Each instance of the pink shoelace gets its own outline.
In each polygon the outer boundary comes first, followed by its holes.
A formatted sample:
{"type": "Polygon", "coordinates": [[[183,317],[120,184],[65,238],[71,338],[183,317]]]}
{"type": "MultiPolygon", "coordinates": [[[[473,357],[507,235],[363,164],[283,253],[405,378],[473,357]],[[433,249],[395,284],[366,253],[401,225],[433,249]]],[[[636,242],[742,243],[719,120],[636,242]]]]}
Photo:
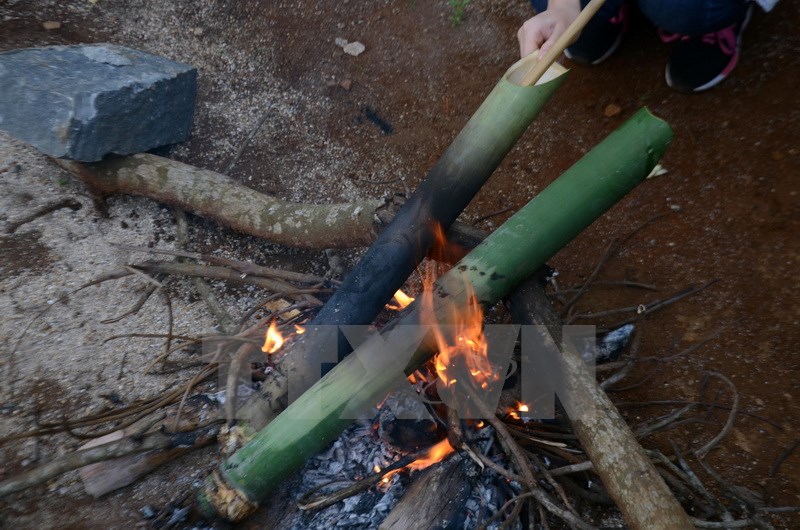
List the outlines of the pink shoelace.
{"type": "Polygon", "coordinates": [[[628,8],[627,4],[623,4],[620,9],[618,13],[608,21],[613,24],[627,23],[627,14],[628,8]]]}
{"type": "MultiPolygon", "coordinates": [[[[718,45],[722,52],[727,55],[732,55],[736,52],[737,37],[734,29],[736,25],[731,25],[721,30],[704,34],[700,38],[703,43],[713,46],[718,45]]],[[[677,33],[670,33],[663,30],[659,29],[658,33],[663,43],[671,43],[678,40],[687,41],[693,39],[690,36],[677,33]]]]}

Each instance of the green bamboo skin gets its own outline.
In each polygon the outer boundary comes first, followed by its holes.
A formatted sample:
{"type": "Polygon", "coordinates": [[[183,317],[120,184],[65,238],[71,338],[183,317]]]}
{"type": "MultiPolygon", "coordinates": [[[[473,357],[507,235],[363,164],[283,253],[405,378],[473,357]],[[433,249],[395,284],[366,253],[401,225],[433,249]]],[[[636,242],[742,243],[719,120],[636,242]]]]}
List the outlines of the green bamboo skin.
{"type": "MultiPolygon", "coordinates": [[[[469,295],[464,282],[469,282],[479,302],[490,304],[502,298],[647,177],[672,138],[672,131],[666,123],[642,109],[551,184],[434,284],[434,316],[445,324],[452,306],[464,306],[469,295]]],[[[421,345],[410,335],[387,349],[381,337],[374,337],[358,348],[261,431],[247,444],[221,464],[217,474],[208,479],[198,498],[201,510],[233,520],[241,520],[271,491],[314,454],[322,450],[344,430],[358,413],[365,413],[385,395],[407,384],[401,367],[409,359],[404,372],[411,373],[430,358],[435,346],[427,336],[421,345]]],[[[419,324],[420,310],[412,305],[394,329],[409,330],[401,326],[419,324]]]]}
{"type": "Polygon", "coordinates": [[[463,289],[465,279],[474,286],[476,296],[481,302],[492,303],[510,293],[514,288],[647,177],[663,154],[672,138],[672,131],[668,124],[651,114],[648,109],[642,108],[508,220],[437,282],[451,296],[463,289]]]}

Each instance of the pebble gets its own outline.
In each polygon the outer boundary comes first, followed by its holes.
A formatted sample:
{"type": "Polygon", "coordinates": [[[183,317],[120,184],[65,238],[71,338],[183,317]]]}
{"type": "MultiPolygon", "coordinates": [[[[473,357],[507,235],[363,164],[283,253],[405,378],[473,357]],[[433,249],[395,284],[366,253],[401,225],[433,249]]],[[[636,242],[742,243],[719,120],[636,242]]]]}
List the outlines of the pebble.
{"type": "Polygon", "coordinates": [[[366,48],[361,42],[356,41],[347,44],[343,48],[344,52],[349,55],[353,56],[357,56],[364,52],[366,48]]]}
{"type": "Polygon", "coordinates": [[[605,117],[612,117],[619,114],[622,110],[619,105],[614,103],[610,103],[605,107],[604,112],[605,117]]]}
{"type": "Polygon", "coordinates": [[[61,22],[55,21],[45,21],[42,25],[44,29],[49,30],[47,31],[53,30],[60,29],[62,25],[61,22]]]}
{"type": "Polygon", "coordinates": [[[349,79],[344,79],[346,80],[342,80],[339,84],[344,90],[348,91],[350,90],[352,85],[352,81],[349,79]]]}
{"type": "Polygon", "coordinates": [[[343,47],[347,46],[348,42],[346,39],[342,38],[336,38],[334,42],[335,42],[336,45],[343,48],[343,47]]]}

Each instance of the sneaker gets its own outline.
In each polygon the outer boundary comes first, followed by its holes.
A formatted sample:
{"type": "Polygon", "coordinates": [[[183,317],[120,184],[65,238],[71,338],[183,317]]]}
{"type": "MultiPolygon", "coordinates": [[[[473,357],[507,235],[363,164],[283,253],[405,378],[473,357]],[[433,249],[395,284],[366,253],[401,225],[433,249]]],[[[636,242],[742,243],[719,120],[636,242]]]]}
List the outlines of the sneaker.
{"type": "Polygon", "coordinates": [[[564,53],[570,59],[580,64],[595,65],[600,64],[613,54],[619,46],[627,29],[628,21],[627,4],[623,4],[616,16],[609,20],[599,20],[594,16],[582,31],[578,40],[566,49],[564,53]]]}
{"type": "Polygon", "coordinates": [[[658,30],[662,40],[667,43],[675,42],[665,73],[666,83],[671,87],[682,92],[700,92],[712,88],[728,77],[738,62],[740,54],[742,35],[750,20],[753,10],[753,4],[749,3],[742,21],[715,32],[696,37],[668,33],[658,30]]]}

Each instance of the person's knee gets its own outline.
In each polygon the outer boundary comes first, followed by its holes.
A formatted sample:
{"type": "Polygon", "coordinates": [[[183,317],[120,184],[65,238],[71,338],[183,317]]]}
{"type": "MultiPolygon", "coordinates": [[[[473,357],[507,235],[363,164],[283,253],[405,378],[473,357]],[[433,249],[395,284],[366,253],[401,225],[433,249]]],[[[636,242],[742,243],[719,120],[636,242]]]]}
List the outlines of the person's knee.
{"type": "Polygon", "coordinates": [[[684,35],[699,35],[718,30],[735,23],[740,19],[746,7],[746,0],[638,0],[638,4],[645,17],[657,27],[670,33],[678,33],[684,35]]]}

